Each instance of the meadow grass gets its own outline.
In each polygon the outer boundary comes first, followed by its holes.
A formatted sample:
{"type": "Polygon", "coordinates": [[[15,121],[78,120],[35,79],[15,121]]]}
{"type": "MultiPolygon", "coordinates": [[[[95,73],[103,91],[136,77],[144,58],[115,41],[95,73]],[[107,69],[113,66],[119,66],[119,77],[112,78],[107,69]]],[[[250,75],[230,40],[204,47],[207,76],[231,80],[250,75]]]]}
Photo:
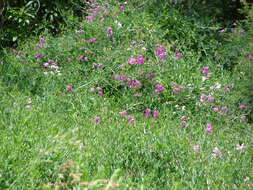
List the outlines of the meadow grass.
{"type": "MultiPolygon", "coordinates": [[[[234,68],[229,69],[228,64],[234,64],[235,60],[230,59],[237,50],[229,52],[225,48],[230,42],[226,40],[227,34],[219,30],[204,32],[194,24],[192,18],[185,17],[175,7],[170,6],[170,15],[161,14],[167,18],[166,25],[163,17],[159,18],[159,10],[154,9],[146,1],[122,3],[114,1],[91,8],[93,12],[89,19],[75,25],[72,29],[54,37],[49,34],[45,34],[39,38],[30,38],[15,51],[5,50],[0,67],[0,110],[1,114],[0,121],[0,189],[148,189],[235,190],[251,189],[253,185],[252,144],[252,125],[247,122],[248,108],[240,97],[241,90],[237,84],[242,70],[234,68]],[[178,27],[171,27],[174,22],[178,27]]],[[[199,21],[203,25],[208,23],[199,21]]]]}

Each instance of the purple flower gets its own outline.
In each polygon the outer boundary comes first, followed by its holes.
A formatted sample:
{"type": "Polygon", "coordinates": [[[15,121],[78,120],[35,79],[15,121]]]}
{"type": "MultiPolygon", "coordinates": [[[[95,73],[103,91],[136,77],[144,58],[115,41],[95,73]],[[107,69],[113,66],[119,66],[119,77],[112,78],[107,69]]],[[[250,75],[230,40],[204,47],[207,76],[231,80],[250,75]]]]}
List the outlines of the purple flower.
{"type": "Polygon", "coordinates": [[[210,74],[209,72],[206,76],[207,78],[211,78],[212,76],[211,72],[210,74]]]}
{"type": "Polygon", "coordinates": [[[164,60],[165,60],[168,55],[165,51],[165,47],[163,46],[159,46],[156,50],[156,54],[159,58],[159,59],[163,61],[164,60]]]}
{"type": "Polygon", "coordinates": [[[225,29],[223,29],[218,32],[223,33],[225,32],[225,29]]]}
{"type": "Polygon", "coordinates": [[[88,23],[92,23],[93,21],[96,17],[95,15],[89,15],[91,16],[87,16],[86,19],[88,23]]]}
{"type": "Polygon", "coordinates": [[[219,110],[216,106],[214,109],[213,107],[213,111],[217,113],[219,110]]]}
{"type": "Polygon", "coordinates": [[[67,86],[66,87],[66,91],[73,91],[73,87],[69,85],[67,86]]]}
{"type": "Polygon", "coordinates": [[[136,61],[138,61],[136,62],[143,65],[145,61],[144,58],[145,57],[141,55],[139,56],[138,57],[136,61]]]}
{"type": "Polygon", "coordinates": [[[41,54],[37,54],[33,57],[36,59],[38,59],[42,57],[44,56],[41,54]]]}
{"type": "Polygon", "coordinates": [[[127,80],[127,76],[124,74],[123,74],[120,79],[121,81],[126,82],[127,80]]]}
{"type": "Polygon", "coordinates": [[[224,107],[221,108],[221,111],[225,114],[227,114],[228,110],[228,108],[224,106],[224,107]]]}
{"type": "Polygon", "coordinates": [[[154,78],[155,75],[152,73],[148,73],[147,75],[147,79],[151,79],[154,78]]]}
{"type": "Polygon", "coordinates": [[[186,116],[182,116],[181,115],[180,120],[185,121],[189,118],[186,116]]]}
{"type": "Polygon", "coordinates": [[[98,116],[97,116],[94,118],[95,122],[99,123],[101,120],[102,119],[98,116]]]}
{"type": "Polygon", "coordinates": [[[98,68],[104,68],[104,65],[102,64],[96,64],[94,65],[98,68]]]}
{"type": "Polygon", "coordinates": [[[176,87],[174,89],[173,87],[173,92],[176,93],[181,91],[181,89],[176,87]]]}
{"type": "Polygon", "coordinates": [[[114,37],[113,36],[113,31],[111,27],[107,28],[107,30],[109,39],[110,38],[114,37]]]}
{"type": "Polygon", "coordinates": [[[145,111],[145,116],[147,117],[151,117],[151,111],[148,107],[145,111]]]}
{"type": "Polygon", "coordinates": [[[178,60],[179,59],[183,57],[183,54],[181,53],[176,53],[175,56],[178,60]]]}
{"type": "Polygon", "coordinates": [[[242,29],[241,28],[238,32],[240,33],[238,34],[244,34],[246,32],[242,29]]]}
{"type": "Polygon", "coordinates": [[[155,109],[153,115],[153,117],[158,118],[159,117],[159,113],[157,109],[155,109]]]}
{"type": "Polygon", "coordinates": [[[201,102],[205,101],[207,99],[207,95],[205,94],[201,94],[200,99],[201,102]]]}
{"type": "Polygon", "coordinates": [[[166,90],[166,88],[165,87],[158,83],[155,88],[155,92],[159,94],[160,93],[166,90]]]}
{"type": "Polygon", "coordinates": [[[211,123],[208,123],[206,129],[206,130],[208,133],[212,133],[213,131],[213,127],[211,123]]]}
{"type": "Polygon", "coordinates": [[[253,56],[251,55],[249,55],[248,58],[249,61],[252,61],[253,60],[253,56]]]}
{"type": "Polygon", "coordinates": [[[43,38],[40,38],[39,42],[40,46],[43,46],[46,42],[47,41],[43,38]]]}
{"type": "Polygon", "coordinates": [[[49,64],[51,64],[55,63],[55,61],[50,59],[46,62],[49,64]]]}
{"type": "Polygon", "coordinates": [[[128,61],[128,64],[131,65],[133,65],[137,63],[137,61],[132,55],[128,61]]]}
{"type": "Polygon", "coordinates": [[[233,23],[232,26],[234,26],[234,27],[238,25],[235,23],[233,23]]]}
{"type": "Polygon", "coordinates": [[[120,11],[123,11],[121,12],[125,11],[125,6],[123,5],[120,6],[120,11]]]}
{"type": "Polygon", "coordinates": [[[207,75],[209,71],[209,67],[207,66],[206,66],[202,68],[202,74],[207,75]]]}
{"type": "Polygon", "coordinates": [[[96,38],[91,38],[93,39],[86,40],[86,42],[91,43],[95,43],[96,42],[96,38]]]}
{"type": "Polygon", "coordinates": [[[77,30],[76,33],[81,34],[85,33],[84,32],[84,30],[80,29],[81,30],[77,30]]]}
{"type": "Polygon", "coordinates": [[[208,101],[209,103],[213,103],[214,102],[214,98],[210,96],[209,98],[208,96],[208,101]]]}

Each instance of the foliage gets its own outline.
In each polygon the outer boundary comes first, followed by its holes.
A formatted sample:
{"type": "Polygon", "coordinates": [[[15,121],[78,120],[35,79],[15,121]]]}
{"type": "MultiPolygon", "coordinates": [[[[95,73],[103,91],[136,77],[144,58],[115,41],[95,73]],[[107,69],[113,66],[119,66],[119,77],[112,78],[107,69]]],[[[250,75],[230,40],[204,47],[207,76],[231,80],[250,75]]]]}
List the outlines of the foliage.
{"type": "Polygon", "coordinates": [[[80,0],[72,0],[62,1],[58,0],[54,1],[44,0],[46,1],[34,0],[21,0],[23,1],[16,0],[12,1],[8,0],[4,0],[1,4],[2,4],[0,21],[1,28],[0,29],[0,40],[1,42],[0,47],[8,46],[14,44],[19,40],[23,40],[32,34],[38,34],[45,31],[49,31],[55,34],[59,33],[61,29],[61,25],[68,25],[66,18],[72,15],[82,17],[86,15],[85,9],[86,10],[88,5],[84,1],[80,0]]]}

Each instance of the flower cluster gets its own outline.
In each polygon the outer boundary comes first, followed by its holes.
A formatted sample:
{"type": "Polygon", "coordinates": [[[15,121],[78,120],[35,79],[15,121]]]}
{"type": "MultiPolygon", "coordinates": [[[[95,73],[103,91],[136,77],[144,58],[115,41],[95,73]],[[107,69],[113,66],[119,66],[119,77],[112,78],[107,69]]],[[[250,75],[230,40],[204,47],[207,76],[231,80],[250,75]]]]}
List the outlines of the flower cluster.
{"type": "Polygon", "coordinates": [[[156,49],[156,54],[161,61],[165,60],[166,59],[168,55],[166,51],[165,52],[165,47],[161,45],[156,49]]]}

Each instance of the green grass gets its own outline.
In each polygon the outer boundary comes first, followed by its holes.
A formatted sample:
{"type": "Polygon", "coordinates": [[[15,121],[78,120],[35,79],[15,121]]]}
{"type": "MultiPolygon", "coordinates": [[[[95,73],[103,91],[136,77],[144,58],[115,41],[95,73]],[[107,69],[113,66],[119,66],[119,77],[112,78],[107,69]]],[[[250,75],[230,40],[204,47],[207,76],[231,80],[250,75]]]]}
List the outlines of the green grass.
{"type": "Polygon", "coordinates": [[[183,26],[179,25],[175,28],[161,28],[161,21],[143,3],[140,7],[128,3],[124,13],[119,10],[119,4],[114,1],[107,5],[107,12],[103,13],[104,21],[95,20],[91,25],[84,21],[73,28],[85,30],[82,35],[70,30],[56,37],[44,34],[46,42],[42,48],[37,51],[38,37],[19,45],[19,54],[6,51],[0,66],[0,175],[0,189],[138,189],[207,190],[235,190],[250,189],[249,184],[253,184],[252,147],[252,125],[239,117],[248,114],[248,109],[242,110],[237,107],[244,103],[239,96],[241,89],[237,84],[240,71],[227,69],[225,65],[230,63],[228,57],[234,54],[226,49],[230,42],[226,41],[227,34],[221,34],[217,31],[202,33],[192,22],[193,17],[188,20],[177,11],[167,15],[168,21],[173,23],[175,18],[182,19],[183,26]],[[139,88],[129,88],[127,84],[114,79],[114,74],[125,74],[133,79],[139,80],[143,85],[139,88]],[[43,74],[55,69],[45,69],[42,65],[50,59],[56,61],[59,67],[60,75],[43,74]],[[155,52],[159,45],[165,46],[169,57],[164,61],[160,61],[155,52]],[[146,64],[130,66],[127,63],[131,56],[137,57],[143,54],[146,64]],[[145,108],[158,109],[160,118],[145,118],[145,108]],[[212,77],[203,81],[201,71],[204,66],[209,66],[212,77]],[[200,102],[200,97],[203,93],[214,97],[214,103],[200,102]],[[183,91],[175,94],[173,90],[172,81],[185,87],[183,91]],[[118,113],[125,110],[136,119],[134,123],[130,123],[127,118],[118,113]],[[167,89],[159,94],[155,93],[155,86],[158,82],[167,89]],[[103,89],[104,97],[91,90],[97,86],[103,89]],[[113,30],[113,39],[108,39],[106,30],[110,26],[113,30]],[[213,133],[206,133],[207,122],[213,124],[213,133]],[[221,157],[214,156],[213,150],[216,146],[222,152],[221,157]],[[187,127],[183,127],[182,116],[188,116],[187,127]],[[237,144],[243,144],[247,147],[242,151],[236,150],[237,144]],[[96,37],[97,43],[81,42],[96,37]],[[131,49],[132,40],[142,45],[131,49]],[[152,72],[156,76],[152,79],[146,79],[146,75],[152,72]],[[226,115],[220,111],[225,105],[229,110],[226,115]],[[183,53],[183,58],[175,59],[175,53],[183,53]],[[35,60],[34,56],[39,53],[44,54],[42,58],[35,60]],[[81,55],[88,56],[88,61],[78,59],[81,55]],[[74,92],[65,90],[68,85],[73,87],[74,92]],[[102,121],[97,123],[93,119],[98,115],[102,121]],[[192,150],[197,144],[201,147],[199,151],[192,150]],[[95,64],[104,64],[104,68],[97,68],[95,64]],[[214,107],[220,108],[218,114],[213,111],[214,107]],[[122,24],[122,28],[118,28],[116,21],[122,24]],[[223,90],[230,85],[229,93],[223,90]],[[184,36],[175,36],[180,31],[184,36]],[[172,29],[174,34],[168,35],[172,29]],[[122,71],[119,66],[125,66],[122,71]]]}

